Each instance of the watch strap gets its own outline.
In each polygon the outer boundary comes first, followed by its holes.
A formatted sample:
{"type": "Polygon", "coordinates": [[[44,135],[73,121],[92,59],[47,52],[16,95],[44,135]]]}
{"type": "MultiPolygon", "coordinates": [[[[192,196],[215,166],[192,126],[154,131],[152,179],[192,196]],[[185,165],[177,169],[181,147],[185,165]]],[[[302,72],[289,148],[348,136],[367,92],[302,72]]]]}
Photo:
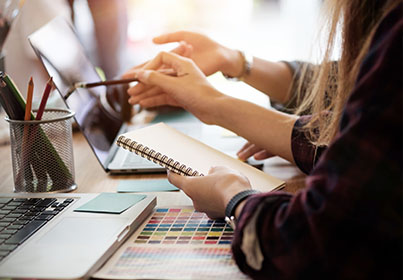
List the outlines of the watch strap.
{"type": "Polygon", "coordinates": [[[250,196],[254,194],[261,193],[257,190],[250,189],[246,190],[245,190],[238,193],[234,196],[231,199],[228,203],[225,210],[225,216],[229,218],[230,218],[235,215],[234,214],[236,207],[244,200],[250,196]]]}
{"type": "Polygon", "coordinates": [[[228,80],[235,81],[240,81],[246,76],[250,74],[252,68],[253,60],[253,56],[246,52],[238,50],[240,51],[238,51],[242,59],[242,71],[240,75],[236,77],[230,76],[224,73],[222,73],[224,77],[228,80]]]}

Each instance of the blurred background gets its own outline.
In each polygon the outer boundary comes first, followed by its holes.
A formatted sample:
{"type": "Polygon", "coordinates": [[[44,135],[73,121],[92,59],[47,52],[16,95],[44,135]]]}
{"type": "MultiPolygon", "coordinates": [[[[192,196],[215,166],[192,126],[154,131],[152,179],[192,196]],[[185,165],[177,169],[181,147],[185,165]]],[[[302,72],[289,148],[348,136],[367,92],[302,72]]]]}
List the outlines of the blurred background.
{"type": "MultiPolygon", "coordinates": [[[[255,56],[273,61],[286,60],[302,60],[315,61],[320,40],[317,36],[319,27],[322,26],[319,16],[323,0],[0,0],[0,20],[6,19],[0,41],[5,42],[0,58],[5,55],[5,69],[13,78],[18,87],[24,92],[30,76],[33,76],[38,86],[34,88],[34,103],[41,95],[41,91],[48,78],[27,40],[28,36],[55,17],[63,17],[74,25],[85,48],[93,64],[103,69],[107,79],[116,78],[130,68],[150,59],[162,50],[172,50],[176,44],[156,45],[152,44],[152,38],[160,34],[182,30],[191,30],[201,32],[229,47],[246,51],[255,56]],[[4,6],[10,6],[10,2],[18,9],[19,13],[14,22],[6,17],[4,6]]],[[[227,81],[218,73],[208,78],[212,83],[223,92],[239,98],[247,99],[259,104],[267,105],[268,101],[266,96],[257,92],[245,84],[227,81]]]]}
{"type": "MultiPolygon", "coordinates": [[[[274,61],[285,60],[313,60],[318,41],[317,36],[320,21],[319,16],[322,0],[168,0],[126,0],[127,10],[127,34],[126,51],[123,56],[121,66],[122,71],[147,60],[154,56],[160,51],[173,49],[175,44],[159,46],[152,43],[152,38],[160,34],[180,30],[189,30],[198,31],[208,35],[217,41],[227,46],[247,51],[256,56],[274,61]]],[[[237,97],[247,99],[260,104],[267,104],[267,98],[249,87],[240,83],[229,83],[218,73],[209,78],[213,84],[224,92],[237,97]]],[[[91,45],[92,24],[86,0],[76,0],[75,9],[77,14],[84,14],[76,16],[76,25],[87,47],[91,45]]]]}
{"type": "MultiPolygon", "coordinates": [[[[34,99],[34,108],[39,102],[48,76],[28,42],[27,37],[58,15],[74,25],[87,54],[94,65],[103,69],[106,77],[110,79],[118,77],[128,69],[152,58],[160,51],[173,49],[177,44],[157,45],[152,44],[152,38],[160,34],[182,30],[190,30],[204,33],[220,43],[229,47],[246,51],[255,56],[273,61],[294,60],[317,61],[319,46],[323,40],[318,37],[319,26],[323,26],[320,13],[323,0],[0,0],[0,70],[5,70],[11,77],[24,96],[30,75],[35,80],[34,99]]],[[[268,97],[243,83],[227,81],[221,74],[217,73],[209,77],[210,82],[223,93],[253,102],[262,106],[270,106],[268,97]]],[[[51,105],[65,106],[56,93],[50,96],[51,105]]],[[[1,136],[3,121],[0,125],[0,138],[9,139],[1,136]]]]}

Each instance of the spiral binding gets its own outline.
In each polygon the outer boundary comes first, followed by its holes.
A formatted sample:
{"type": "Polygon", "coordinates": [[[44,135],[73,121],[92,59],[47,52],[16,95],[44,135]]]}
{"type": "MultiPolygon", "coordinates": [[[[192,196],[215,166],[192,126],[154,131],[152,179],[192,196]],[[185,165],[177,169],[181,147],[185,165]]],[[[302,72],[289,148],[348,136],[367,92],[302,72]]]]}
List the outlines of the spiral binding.
{"type": "Polygon", "coordinates": [[[197,171],[192,169],[192,168],[178,162],[173,159],[154,150],[137,142],[123,136],[119,136],[117,141],[117,145],[136,154],[165,168],[180,175],[191,176],[205,176],[197,171]]]}

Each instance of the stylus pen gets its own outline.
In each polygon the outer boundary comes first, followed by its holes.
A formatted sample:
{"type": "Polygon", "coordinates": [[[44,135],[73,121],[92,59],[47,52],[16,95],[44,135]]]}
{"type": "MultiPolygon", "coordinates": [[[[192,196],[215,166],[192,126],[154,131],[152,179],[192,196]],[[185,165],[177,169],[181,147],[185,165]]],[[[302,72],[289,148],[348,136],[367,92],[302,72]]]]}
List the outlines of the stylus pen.
{"type": "MultiPolygon", "coordinates": [[[[139,80],[136,78],[130,78],[126,79],[111,80],[103,81],[90,83],[86,83],[80,82],[74,84],[75,89],[76,88],[90,88],[100,86],[114,85],[121,84],[125,84],[137,81],[139,80]]],[[[162,70],[158,70],[158,72],[166,75],[173,76],[178,76],[176,71],[172,69],[160,69],[162,70]]],[[[183,76],[187,75],[188,74],[184,74],[183,76]]]]}

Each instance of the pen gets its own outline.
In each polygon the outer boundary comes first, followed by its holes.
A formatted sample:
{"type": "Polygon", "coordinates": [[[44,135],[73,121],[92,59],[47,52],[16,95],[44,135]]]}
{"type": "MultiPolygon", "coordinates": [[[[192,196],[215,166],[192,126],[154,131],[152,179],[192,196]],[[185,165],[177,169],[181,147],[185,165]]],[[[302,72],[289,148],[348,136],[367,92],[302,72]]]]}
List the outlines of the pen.
{"type": "Polygon", "coordinates": [[[90,88],[100,86],[106,85],[105,86],[109,85],[126,84],[132,82],[138,81],[138,79],[136,78],[129,78],[127,79],[109,80],[105,81],[89,83],[82,83],[84,82],[75,83],[74,86],[76,88],[90,88]]]}
{"type": "MultiPolygon", "coordinates": [[[[124,84],[137,81],[139,80],[136,78],[129,78],[127,79],[110,80],[104,81],[90,83],[80,82],[74,84],[75,89],[76,88],[89,88],[94,87],[106,85],[105,86],[109,85],[124,84]]],[[[158,70],[158,72],[166,75],[179,77],[176,71],[172,69],[160,69],[162,70],[158,70]]],[[[180,75],[180,77],[187,75],[188,74],[182,74],[184,75],[180,75]]]]}

